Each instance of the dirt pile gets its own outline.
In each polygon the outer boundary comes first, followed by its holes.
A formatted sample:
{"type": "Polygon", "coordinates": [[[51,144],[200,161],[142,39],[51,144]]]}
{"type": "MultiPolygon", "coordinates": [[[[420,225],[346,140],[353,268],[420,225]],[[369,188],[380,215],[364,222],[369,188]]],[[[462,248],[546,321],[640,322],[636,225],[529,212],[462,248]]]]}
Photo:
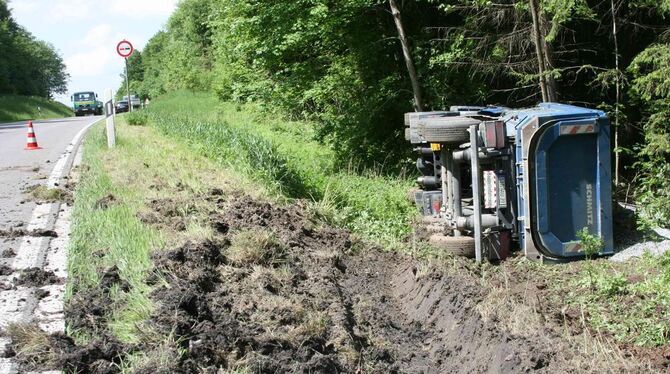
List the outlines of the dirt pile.
{"type": "Polygon", "coordinates": [[[64,279],[60,278],[52,271],[46,271],[40,268],[30,268],[21,271],[18,278],[13,283],[18,286],[31,287],[39,287],[49,285],[58,284],[62,284],[64,281],[64,279]]]}
{"type": "MultiPolygon", "coordinates": [[[[40,229],[34,230],[16,229],[12,229],[6,230],[0,229],[0,237],[5,238],[18,238],[27,236],[30,237],[46,237],[55,238],[59,235],[53,230],[48,230],[40,229]]],[[[3,255],[4,258],[8,256],[3,255]]]]}
{"type": "MultiPolygon", "coordinates": [[[[413,259],[368,247],[354,255],[352,239],[346,231],[314,225],[299,206],[277,207],[242,197],[231,204],[220,203],[223,214],[211,216],[211,224],[221,234],[217,241],[190,243],[155,257],[157,267],[167,284],[156,288],[152,296],[157,306],[151,322],[163,334],[173,334],[184,354],[169,367],[160,370],[186,372],[215,372],[219,369],[247,368],[254,372],[477,372],[492,371],[513,372],[558,369],[547,350],[533,342],[515,338],[486,325],[474,308],[481,296],[474,286],[460,280],[443,276],[436,271],[423,269],[413,259]]],[[[149,363],[144,370],[158,369],[158,364],[149,363]]]]}
{"type": "Polygon", "coordinates": [[[67,326],[71,329],[85,331],[94,336],[98,336],[108,334],[107,325],[108,314],[111,313],[113,304],[110,294],[114,286],[118,286],[118,289],[122,291],[128,291],[130,287],[129,283],[121,278],[118,267],[114,266],[101,272],[98,286],[81,289],[76,285],[73,286],[73,295],[67,303],[65,307],[65,317],[67,326]]]}
{"type": "Polygon", "coordinates": [[[20,365],[20,372],[28,372],[48,370],[64,370],[68,373],[88,373],[109,374],[119,372],[122,357],[130,351],[128,347],[120,343],[114,338],[104,334],[93,339],[85,345],[79,347],[72,338],[60,333],[49,335],[45,333],[36,324],[20,324],[7,327],[7,334],[11,337],[13,344],[4,352],[3,357],[12,358],[20,365]]]}

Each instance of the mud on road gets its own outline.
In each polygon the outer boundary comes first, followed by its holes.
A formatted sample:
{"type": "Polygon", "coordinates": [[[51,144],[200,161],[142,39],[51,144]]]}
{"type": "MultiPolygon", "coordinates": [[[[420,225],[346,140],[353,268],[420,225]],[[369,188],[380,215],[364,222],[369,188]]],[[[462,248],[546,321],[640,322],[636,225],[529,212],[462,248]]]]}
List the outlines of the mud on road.
{"type": "MultiPolygon", "coordinates": [[[[58,353],[55,362],[70,372],[114,373],[128,355],[141,353],[144,358],[136,373],[216,373],[223,369],[263,373],[297,372],[310,373],[394,373],[567,372],[587,369],[560,336],[541,331],[522,335],[510,333],[493,321],[484,321],[478,307],[486,295],[473,276],[452,274],[404,255],[387,252],[355,240],[347,231],[318,224],[308,217],[300,203],[285,207],[257,201],[243,195],[223,197],[218,191],[204,197],[211,205],[209,223],[217,233],[214,239],[187,243],[153,256],[155,269],[146,281],[153,286],[151,297],[155,307],[150,319],[143,328],[150,331],[148,341],[132,345],[122,344],[107,331],[106,320],[110,288],[125,289],[131,286],[120,278],[116,267],[102,271],[100,287],[75,294],[66,309],[66,319],[70,328],[85,330],[97,338],[81,348],[65,336],[51,336],[52,350],[58,353]]],[[[174,227],[178,215],[160,213],[166,204],[149,203],[156,211],[146,223],[174,227]]]]}

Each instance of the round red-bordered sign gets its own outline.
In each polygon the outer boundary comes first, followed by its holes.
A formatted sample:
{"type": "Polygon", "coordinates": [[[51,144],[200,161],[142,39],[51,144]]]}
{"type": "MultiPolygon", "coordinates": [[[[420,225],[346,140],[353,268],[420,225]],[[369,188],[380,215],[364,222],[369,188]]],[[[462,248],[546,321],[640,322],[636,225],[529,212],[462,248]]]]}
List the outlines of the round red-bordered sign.
{"type": "Polygon", "coordinates": [[[117,44],[117,52],[121,57],[126,58],[130,57],[134,51],[134,49],[133,45],[129,42],[125,40],[122,41],[117,44]]]}

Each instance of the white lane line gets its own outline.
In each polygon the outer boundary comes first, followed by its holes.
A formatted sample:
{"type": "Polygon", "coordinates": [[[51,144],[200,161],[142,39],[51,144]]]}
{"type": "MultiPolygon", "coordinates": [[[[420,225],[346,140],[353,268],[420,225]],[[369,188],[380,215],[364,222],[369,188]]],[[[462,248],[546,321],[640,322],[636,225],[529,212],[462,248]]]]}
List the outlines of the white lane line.
{"type": "Polygon", "coordinates": [[[54,203],[44,203],[36,206],[33,211],[31,219],[27,227],[27,231],[42,230],[46,230],[49,223],[49,221],[52,216],[52,210],[54,207],[54,203]]]}
{"type": "Polygon", "coordinates": [[[40,267],[43,258],[42,249],[47,246],[51,238],[45,237],[23,237],[22,241],[13,263],[12,266],[15,271],[24,270],[35,267],[40,267]]]}
{"type": "Polygon", "coordinates": [[[12,359],[6,358],[0,358],[0,373],[5,374],[14,374],[18,373],[17,365],[14,363],[12,359]]]}
{"type": "Polygon", "coordinates": [[[54,188],[58,186],[60,179],[69,171],[65,170],[68,163],[72,156],[73,152],[77,147],[79,143],[87,131],[95,124],[102,119],[98,119],[88,124],[77,133],[71,142],[67,147],[65,151],[60,157],[55,165],[47,182],[47,188],[54,188]]]}
{"type": "MultiPolygon", "coordinates": [[[[43,249],[48,245],[49,238],[45,238],[23,237],[13,265],[15,269],[27,269],[33,267],[41,267],[41,264],[44,259],[43,249]]],[[[57,186],[64,175],[70,171],[66,169],[74,155],[74,152],[85,134],[93,125],[100,121],[100,118],[88,124],[84,127],[76,134],[59,159],[51,173],[47,183],[47,188],[53,188],[57,186]]],[[[37,205],[33,211],[31,219],[27,227],[29,230],[48,229],[52,222],[54,212],[58,212],[60,206],[60,202],[37,205]]]]}
{"type": "Polygon", "coordinates": [[[72,208],[65,204],[62,205],[60,214],[54,227],[57,237],[52,239],[49,245],[49,249],[44,266],[44,271],[53,271],[55,275],[61,278],[67,278],[67,248],[70,238],[70,223],[72,208]]]}
{"type": "Polygon", "coordinates": [[[22,287],[21,289],[4,291],[0,292],[0,312],[0,329],[3,329],[10,324],[18,322],[23,316],[24,308],[28,302],[28,298],[31,294],[30,290],[22,287]]]}
{"type": "Polygon", "coordinates": [[[52,285],[39,288],[49,294],[40,300],[33,314],[33,319],[37,321],[42,330],[48,333],[65,332],[64,308],[63,299],[65,292],[66,285],[52,285]]]}

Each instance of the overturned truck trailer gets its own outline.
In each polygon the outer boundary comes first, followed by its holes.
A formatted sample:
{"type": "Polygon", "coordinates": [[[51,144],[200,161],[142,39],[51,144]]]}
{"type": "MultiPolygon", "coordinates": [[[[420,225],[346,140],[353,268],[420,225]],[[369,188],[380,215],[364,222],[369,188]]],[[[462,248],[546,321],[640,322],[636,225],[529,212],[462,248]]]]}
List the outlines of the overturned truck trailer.
{"type": "Polygon", "coordinates": [[[478,258],[504,259],[513,247],[519,247],[530,260],[560,262],[583,258],[584,252],[577,234],[584,229],[604,240],[603,255],[613,253],[609,121],[603,112],[563,104],[545,103],[535,108],[520,110],[492,107],[452,107],[450,111],[409,113],[405,114],[406,136],[419,154],[417,166],[422,175],[417,182],[421,189],[414,191],[412,196],[423,215],[428,228],[436,233],[429,238],[433,245],[454,253],[478,258]]]}

